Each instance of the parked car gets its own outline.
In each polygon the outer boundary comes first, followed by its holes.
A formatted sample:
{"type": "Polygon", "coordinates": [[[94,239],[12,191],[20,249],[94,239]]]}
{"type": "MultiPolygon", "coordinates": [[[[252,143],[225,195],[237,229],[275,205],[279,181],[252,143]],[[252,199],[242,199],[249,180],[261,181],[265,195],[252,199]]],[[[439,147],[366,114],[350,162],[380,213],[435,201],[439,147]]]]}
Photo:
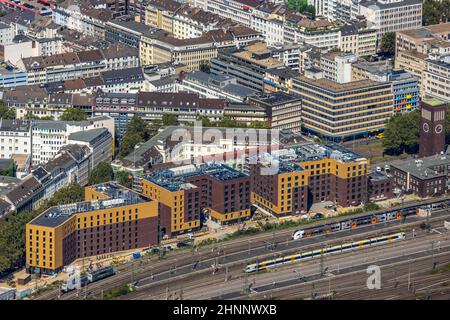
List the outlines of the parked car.
{"type": "Polygon", "coordinates": [[[186,247],[188,245],[184,242],[178,242],[177,245],[178,248],[186,247]]]}
{"type": "Polygon", "coordinates": [[[321,213],[316,213],[314,217],[315,220],[316,218],[316,220],[324,218],[324,215],[321,213]]]}
{"type": "Polygon", "coordinates": [[[156,247],[152,248],[151,248],[150,252],[153,253],[157,254],[158,253],[160,252],[160,249],[156,247]]]}

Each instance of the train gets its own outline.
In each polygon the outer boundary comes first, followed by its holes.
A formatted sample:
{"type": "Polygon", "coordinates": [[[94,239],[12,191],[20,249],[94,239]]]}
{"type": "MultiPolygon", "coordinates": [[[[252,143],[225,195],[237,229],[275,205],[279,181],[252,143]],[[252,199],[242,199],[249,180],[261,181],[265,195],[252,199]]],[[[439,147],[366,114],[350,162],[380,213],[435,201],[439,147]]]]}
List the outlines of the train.
{"type": "Polygon", "coordinates": [[[334,246],[327,248],[320,249],[278,258],[255,263],[247,265],[244,270],[247,273],[251,273],[260,271],[279,266],[296,263],[300,261],[311,259],[317,256],[322,256],[336,253],[340,253],[350,251],[354,249],[360,249],[379,245],[405,239],[406,235],[403,231],[398,233],[366,239],[334,246]]]}
{"type": "MultiPolygon", "coordinates": [[[[80,278],[80,286],[83,287],[87,285],[88,283],[92,283],[100,280],[106,278],[115,274],[114,268],[111,266],[106,267],[102,268],[87,273],[87,275],[82,275],[80,278]]],[[[74,277],[61,284],[61,291],[66,293],[67,292],[77,289],[77,279],[74,277]]]]}
{"type": "Polygon", "coordinates": [[[314,226],[294,231],[291,237],[294,240],[298,240],[306,237],[310,237],[349,229],[353,229],[364,225],[375,224],[395,220],[401,220],[401,219],[411,215],[416,215],[419,209],[429,209],[432,211],[448,207],[450,204],[450,199],[435,199],[417,204],[409,205],[402,208],[382,209],[366,215],[353,217],[342,221],[329,222],[329,223],[314,226]]]}
{"type": "Polygon", "coordinates": [[[98,269],[90,273],[88,273],[88,277],[89,283],[91,283],[105,278],[111,276],[115,274],[114,268],[111,266],[107,267],[106,267],[99,269],[98,269]]]}

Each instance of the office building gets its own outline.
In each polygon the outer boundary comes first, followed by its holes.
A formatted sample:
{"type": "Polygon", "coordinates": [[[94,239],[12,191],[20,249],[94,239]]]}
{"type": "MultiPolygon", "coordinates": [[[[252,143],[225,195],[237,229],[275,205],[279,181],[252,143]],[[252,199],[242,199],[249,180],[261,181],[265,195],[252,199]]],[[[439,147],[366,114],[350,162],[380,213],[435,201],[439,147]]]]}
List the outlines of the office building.
{"type": "Polygon", "coordinates": [[[248,46],[244,49],[240,49],[232,48],[220,50],[216,58],[211,59],[211,73],[216,74],[225,74],[236,77],[238,83],[259,91],[263,91],[264,81],[264,77],[268,69],[280,67],[284,65],[282,62],[272,57],[270,52],[267,48],[266,44],[262,42],[258,42],[248,46]]]}
{"type": "Polygon", "coordinates": [[[354,81],[346,83],[340,84],[327,79],[321,79],[315,80],[302,76],[293,80],[292,94],[299,96],[302,100],[302,122],[305,129],[326,139],[333,140],[343,140],[355,137],[367,135],[372,132],[383,129],[387,120],[392,114],[392,91],[390,83],[380,83],[369,80],[354,81]]]}
{"type": "Polygon", "coordinates": [[[364,16],[367,20],[367,26],[376,30],[378,35],[378,45],[380,45],[382,36],[386,33],[412,29],[419,29],[422,25],[422,0],[364,0],[359,3],[359,14],[364,16]]]}

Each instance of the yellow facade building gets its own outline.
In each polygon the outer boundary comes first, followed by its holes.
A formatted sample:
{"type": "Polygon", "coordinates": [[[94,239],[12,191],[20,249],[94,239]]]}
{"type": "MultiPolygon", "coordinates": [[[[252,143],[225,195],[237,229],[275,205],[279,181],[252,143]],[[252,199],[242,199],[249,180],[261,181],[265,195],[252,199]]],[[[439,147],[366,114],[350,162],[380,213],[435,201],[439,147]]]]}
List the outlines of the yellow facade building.
{"type": "Polygon", "coordinates": [[[85,188],[85,201],[71,204],[58,206],[50,208],[26,225],[26,267],[31,273],[37,269],[44,273],[53,273],[58,271],[75,260],[81,258],[119,251],[147,247],[158,243],[158,202],[150,200],[135,192],[114,183],[107,183],[85,188]]]}

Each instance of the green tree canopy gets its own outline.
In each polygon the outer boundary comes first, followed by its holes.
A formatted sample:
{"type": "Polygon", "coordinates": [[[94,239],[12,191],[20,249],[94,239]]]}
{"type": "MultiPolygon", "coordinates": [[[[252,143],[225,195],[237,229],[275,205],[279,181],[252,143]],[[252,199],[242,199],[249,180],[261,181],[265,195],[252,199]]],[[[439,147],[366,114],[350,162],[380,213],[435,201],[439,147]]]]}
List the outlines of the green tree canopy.
{"type": "Polygon", "coordinates": [[[445,23],[449,21],[450,15],[450,0],[426,0],[423,2],[422,17],[422,22],[424,26],[434,24],[445,23]]]}
{"type": "Polygon", "coordinates": [[[53,120],[55,119],[51,116],[45,116],[41,117],[34,115],[30,113],[27,113],[24,118],[26,120],[53,120]]]}
{"type": "Polygon", "coordinates": [[[419,132],[420,112],[418,110],[403,114],[396,114],[389,120],[385,128],[384,135],[382,143],[386,153],[391,154],[400,154],[404,152],[410,153],[414,153],[418,151],[419,132]]]}
{"type": "Polygon", "coordinates": [[[118,157],[121,159],[130,154],[138,144],[144,142],[144,141],[141,135],[137,133],[128,133],[124,134],[120,143],[119,152],[118,157]]]}
{"type": "Polygon", "coordinates": [[[140,117],[134,116],[130,121],[127,126],[126,130],[126,134],[137,134],[141,136],[143,140],[148,140],[150,136],[149,133],[148,123],[140,117]]]}
{"type": "Polygon", "coordinates": [[[131,189],[132,188],[133,176],[129,173],[125,171],[117,171],[115,176],[115,180],[120,184],[126,187],[131,189]]]}
{"type": "Polygon", "coordinates": [[[14,109],[5,106],[2,100],[0,100],[0,119],[15,119],[16,117],[14,109]]]}
{"type": "Polygon", "coordinates": [[[214,126],[213,124],[208,117],[204,116],[198,116],[197,119],[197,121],[201,121],[202,122],[202,126],[205,127],[210,127],[214,126]]]}
{"type": "Polygon", "coordinates": [[[289,9],[294,10],[298,12],[303,13],[306,15],[310,15],[311,19],[315,19],[315,17],[316,11],[314,6],[308,4],[308,0],[287,0],[287,5],[289,9]]]}
{"type": "MultiPolygon", "coordinates": [[[[399,154],[403,152],[414,153],[418,151],[419,145],[420,112],[417,110],[409,113],[394,115],[389,121],[386,126],[382,142],[385,152],[389,154],[399,154]]],[[[450,108],[448,108],[446,116],[445,138],[447,144],[450,144],[450,108]]]]}
{"type": "Polygon", "coordinates": [[[82,121],[87,119],[87,113],[82,110],[78,108],[68,108],[70,109],[66,109],[60,117],[60,120],[63,121],[82,121]]]}
{"type": "Polygon", "coordinates": [[[83,188],[76,184],[71,185],[58,191],[53,195],[53,197],[43,202],[37,210],[22,212],[19,214],[9,214],[4,219],[0,219],[0,275],[13,268],[23,266],[25,262],[25,228],[26,224],[47,209],[53,206],[65,204],[82,201],[84,195],[83,188]]]}
{"type": "Polygon", "coordinates": [[[8,168],[0,170],[0,174],[1,176],[5,176],[14,177],[15,175],[15,165],[13,160],[11,160],[9,165],[8,168]]]}
{"type": "Polygon", "coordinates": [[[177,115],[170,113],[166,113],[163,115],[162,122],[164,126],[175,126],[179,125],[179,124],[178,120],[177,115]]]}
{"type": "Polygon", "coordinates": [[[93,185],[101,183],[110,181],[114,179],[114,173],[112,168],[110,164],[106,162],[100,162],[98,166],[93,170],[89,178],[89,185],[93,185]]]}
{"type": "Polygon", "coordinates": [[[267,121],[252,121],[249,126],[250,128],[261,129],[270,129],[271,127],[269,122],[267,121]]]}
{"type": "Polygon", "coordinates": [[[156,120],[152,120],[148,125],[148,129],[149,137],[152,137],[157,134],[159,129],[163,126],[162,120],[158,119],[154,119],[156,120]]]}
{"type": "Polygon", "coordinates": [[[147,141],[150,137],[156,134],[161,125],[161,121],[155,121],[150,124],[141,118],[136,116],[134,116],[128,124],[119,146],[119,152],[118,156],[120,160],[121,159],[129,154],[133,151],[135,146],[140,143],[147,141]]]}
{"type": "Polygon", "coordinates": [[[389,53],[393,55],[395,54],[396,34],[395,32],[388,32],[384,34],[381,41],[381,49],[384,53],[385,52],[389,53]]]}

